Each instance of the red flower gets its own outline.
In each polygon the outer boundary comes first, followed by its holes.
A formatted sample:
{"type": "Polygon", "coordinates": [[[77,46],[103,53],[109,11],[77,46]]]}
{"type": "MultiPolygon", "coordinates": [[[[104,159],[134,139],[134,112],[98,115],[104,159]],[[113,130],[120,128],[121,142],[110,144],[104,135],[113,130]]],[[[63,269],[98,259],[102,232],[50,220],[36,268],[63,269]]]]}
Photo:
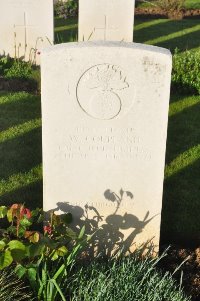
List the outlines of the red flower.
{"type": "Polygon", "coordinates": [[[45,233],[51,234],[52,233],[52,229],[50,225],[48,226],[44,226],[44,228],[43,228],[45,233]]]}

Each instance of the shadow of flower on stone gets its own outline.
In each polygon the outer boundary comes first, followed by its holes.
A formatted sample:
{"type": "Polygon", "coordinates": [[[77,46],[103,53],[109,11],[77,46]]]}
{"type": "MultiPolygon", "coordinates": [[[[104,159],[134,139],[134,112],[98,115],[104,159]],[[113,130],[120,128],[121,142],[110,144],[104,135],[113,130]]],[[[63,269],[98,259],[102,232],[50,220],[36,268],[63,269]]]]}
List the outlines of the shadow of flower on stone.
{"type": "MultiPolygon", "coordinates": [[[[61,202],[57,203],[58,208],[54,210],[61,210],[64,212],[70,212],[74,216],[74,220],[72,226],[75,230],[80,229],[85,226],[87,236],[88,235],[93,235],[86,253],[92,258],[97,255],[106,256],[110,256],[119,252],[123,252],[124,254],[131,253],[131,250],[135,243],[135,239],[143,230],[157,215],[149,218],[151,212],[147,211],[143,219],[140,219],[136,216],[130,213],[120,214],[118,213],[122,203],[125,199],[131,202],[133,201],[134,197],[133,193],[122,189],[117,193],[116,193],[110,189],[105,189],[104,196],[107,201],[115,204],[113,213],[112,213],[105,217],[105,212],[99,212],[95,206],[86,204],[83,208],[79,206],[74,206],[68,203],[63,203],[61,202]],[[129,234],[126,238],[123,232],[128,230],[129,234]],[[130,229],[133,229],[131,233],[130,229]]],[[[144,242],[147,249],[149,245],[152,249],[151,238],[148,242],[144,242]]]]}

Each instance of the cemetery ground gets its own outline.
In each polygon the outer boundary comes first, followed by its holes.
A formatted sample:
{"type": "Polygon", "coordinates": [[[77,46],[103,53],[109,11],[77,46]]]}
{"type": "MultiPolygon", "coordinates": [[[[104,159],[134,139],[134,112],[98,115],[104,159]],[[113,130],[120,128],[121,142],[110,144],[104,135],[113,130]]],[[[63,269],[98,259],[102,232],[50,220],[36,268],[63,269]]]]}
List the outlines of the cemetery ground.
{"type": "MultiPolygon", "coordinates": [[[[198,215],[200,211],[199,197],[200,193],[199,179],[200,161],[200,129],[199,125],[200,115],[200,104],[199,95],[189,94],[189,95],[173,90],[171,94],[166,163],[161,236],[163,249],[170,243],[176,244],[180,247],[173,247],[169,257],[164,262],[165,268],[173,269],[190,255],[190,259],[183,265],[183,281],[187,290],[194,296],[194,300],[199,300],[200,296],[200,252],[197,248],[200,241],[200,228],[198,215]]],[[[0,205],[18,203],[24,203],[31,208],[42,207],[42,160],[41,129],[41,106],[39,93],[1,91],[0,96],[0,107],[1,111],[0,122],[0,205]]],[[[134,41],[169,48],[173,53],[177,46],[182,54],[187,49],[195,52],[200,51],[200,26],[199,19],[185,19],[177,21],[166,19],[139,19],[135,19],[134,41]]],[[[55,35],[57,43],[72,41],[77,39],[77,19],[55,19],[55,35]]]]}

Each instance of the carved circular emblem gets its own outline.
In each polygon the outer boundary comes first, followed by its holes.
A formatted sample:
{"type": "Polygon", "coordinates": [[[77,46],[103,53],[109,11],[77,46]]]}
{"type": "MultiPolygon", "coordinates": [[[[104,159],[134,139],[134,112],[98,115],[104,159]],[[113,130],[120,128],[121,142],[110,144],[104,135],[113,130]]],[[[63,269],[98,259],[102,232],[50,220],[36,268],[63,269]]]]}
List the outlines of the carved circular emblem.
{"type": "Polygon", "coordinates": [[[114,118],[118,116],[122,110],[123,102],[123,93],[121,91],[130,87],[125,76],[118,66],[113,65],[109,64],[100,64],[92,67],[85,72],[81,77],[78,83],[77,88],[77,99],[79,104],[83,111],[91,117],[102,120],[109,120],[114,118]]]}

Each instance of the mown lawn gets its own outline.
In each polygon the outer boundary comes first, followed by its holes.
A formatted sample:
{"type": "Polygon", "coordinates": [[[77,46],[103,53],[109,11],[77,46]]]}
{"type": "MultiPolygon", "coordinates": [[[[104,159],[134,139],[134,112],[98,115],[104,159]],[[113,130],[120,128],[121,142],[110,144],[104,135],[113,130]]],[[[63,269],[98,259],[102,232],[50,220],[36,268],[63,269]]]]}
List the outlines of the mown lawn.
{"type": "MultiPolygon", "coordinates": [[[[200,204],[199,200],[200,192],[200,96],[185,96],[176,94],[171,96],[167,150],[163,208],[162,225],[162,241],[167,242],[179,239],[187,239],[185,240],[200,238],[200,204]]],[[[25,202],[32,208],[42,205],[42,170],[41,139],[41,120],[40,97],[25,93],[5,93],[0,93],[0,204],[19,202],[25,202]]],[[[173,51],[177,47],[182,51],[189,49],[196,51],[200,48],[200,30],[199,19],[174,21],[165,19],[142,19],[135,19],[134,42],[145,43],[169,48],[173,51]]],[[[57,43],[62,42],[72,41],[77,39],[77,19],[65,20],[56,19],[55,22],[56,27],[55,31],[57,43]]]]}
{"type": "Polygon", "coordinates": [[[41,131],[41,110],[40,97],[23,92],[17,93],[8,93],[0,93],[0,177],[0,204],[11,204],[17,202],[24,202],[33,208],[42,205],[42,173],[41,164],[42,160],[41,131]]]}

